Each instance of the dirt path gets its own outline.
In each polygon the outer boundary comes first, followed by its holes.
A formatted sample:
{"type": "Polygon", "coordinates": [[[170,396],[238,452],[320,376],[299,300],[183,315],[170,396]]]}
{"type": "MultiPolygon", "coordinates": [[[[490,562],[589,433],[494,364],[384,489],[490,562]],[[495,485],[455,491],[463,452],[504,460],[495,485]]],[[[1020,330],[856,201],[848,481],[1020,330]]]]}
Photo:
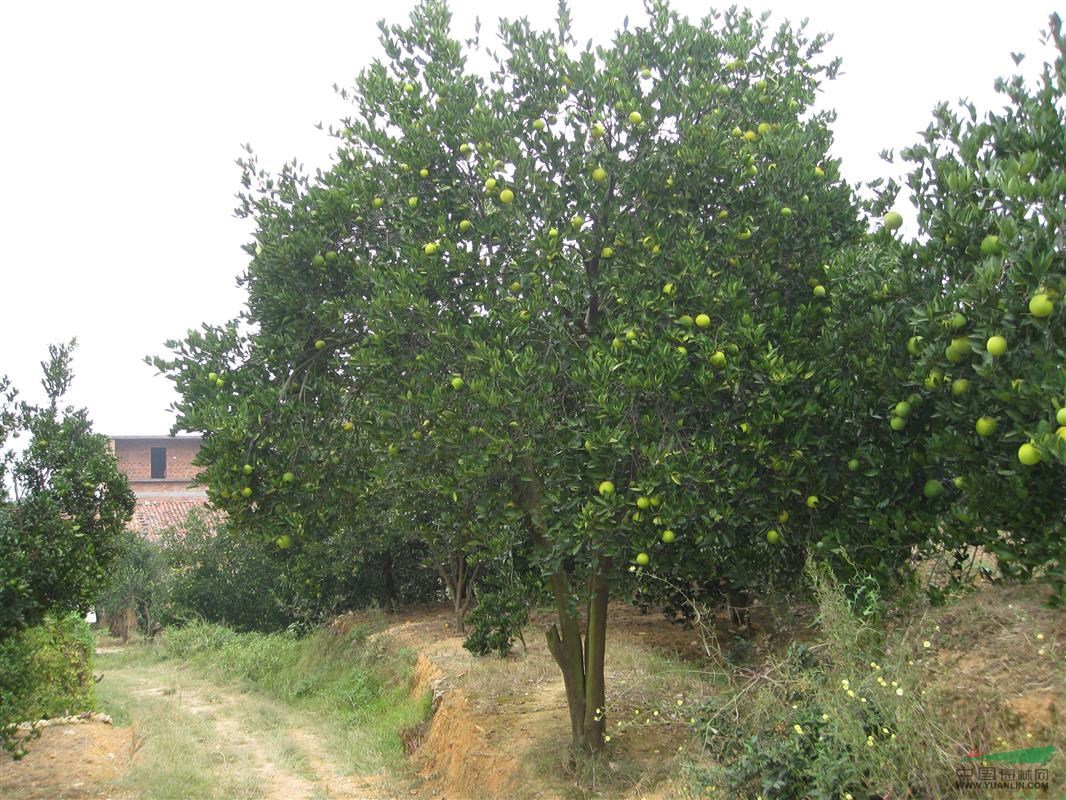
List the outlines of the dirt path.
{"type": "Polygon", "coordinates": [[[0,760],[0,797],[4,800],[186,800],[390,800],[408,793],[381,775],[347,775],[317,729],[315,721],[298,711],[258,695],[220,686],[169,661],[139,657],[131,651],[104,647],[96,666],[104,675],[97,689],[103,709],[116,717],[116,725],[96,723],[47,727],[22,761],[0,760]]]}

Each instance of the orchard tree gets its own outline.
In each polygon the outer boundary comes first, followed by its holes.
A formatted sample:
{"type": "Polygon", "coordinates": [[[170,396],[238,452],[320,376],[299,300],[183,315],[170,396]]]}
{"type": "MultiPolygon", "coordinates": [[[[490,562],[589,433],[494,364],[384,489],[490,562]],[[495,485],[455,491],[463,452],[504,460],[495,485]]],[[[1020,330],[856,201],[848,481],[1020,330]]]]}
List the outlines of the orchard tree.
{"type": "Polygon", "coordinates": [[[207,433],[202,461],[213,495],[241,514],[288,521],[293,506],[322,525],[292,527],[294,539],[311,538],[359,512],[366,468],[386,457],[436,496],[464,497],[460,482],[506,489],[508,503],[470,502],[455,510],[476,547],[498,545],[502,524],[535,546],[558,612],[546,641],[565,679],[574,748],[595,752],[604,744],[606,602],[647,565],[681,564],[689,577],[710,575],[737,594],[794,571],[811,530],[838,511],[830,490],[846,468],[831,417],[814,381],[830,296],[820,272],[834,252],[861,236],[855,204],[829,153],[831,116],[810,111],[820,80],[833,78],[839,64],[819,60],[826,38],[734,10],[692,24],[662,3],[649,3],[645,28],[622,27],[608,47],[578,47],[570,36],[569,10],[560,4],[557,31],[536,32],[524,21],[501,23],[502,50],[488,79],[468,69],[463,44],[450,38],[447,7],[427,1],[414,9],[410,26],[381,27],[387,61],[372,64],[345,95],[357,111],[336,133],[341,142],[334,168],[310,181],[291,165],[274,177],[247,159],[242,211],[256,220],[245,325],[207,330],[173,346],[177,357],[155,362],[179,384],[179,426],[207,433]],[[241,466],[270,462],[261,486],[242,486],[241,466]],[[443,455],[457,465],[449,488],[443,455]],[[285,463],[296,477],[284,487],[285,463]]]}
{"type": "Polygon", "coordinates": [[[59,406],[73,378],[70,366],[73,343],[50,347],[50,359],[42,364],[48,405],[36,406],[25,402],[15,403],[15,393],[8,391],[4,408],[0,413],[0,440],[28,433],[29,442],[20,454],[6,453],[0,507],[0,638],[41,622],[47,613],[86,612],[107,580],[111,563],[121,549],[121,534],[132,514],[134,499],[126,478],[119,472],[107,438],[93,432],[86,410],[59,406]]]}
{"type": "MultiPolygon", "coordinates": [[[[975,544],[997,557],[999,571],[1007,577],[1026,578],[1041,574],[1050,581],[1060,602],[1066,600],[1065,545],[1066,515],[1061,496],[1066,480],[1066,322],[1062,299],[1066,289],[1066,45],[1059,16],[1053,15],[1046,40],[1057,50],[1033,88],[1019,75],[996,83],[1006,102],[1002,111],[980,115],[971,103],[962,103],[957,112],[940,104],[921,142],[902,151],[902,157],[914,166],[908,178],[922,240],[897,255],[899,268],[923,274],[924,291],[893,298],[911,328],[896,339],[894,353],[911,361],[896,396],[915,391],[919,398],[900,438],[925,453],[927,489],[943,505],[942,544],[957,549],[960,564],[975,544]]],[[[898,187],[889,184],[881,202],[891,201],[898,187]]]]}

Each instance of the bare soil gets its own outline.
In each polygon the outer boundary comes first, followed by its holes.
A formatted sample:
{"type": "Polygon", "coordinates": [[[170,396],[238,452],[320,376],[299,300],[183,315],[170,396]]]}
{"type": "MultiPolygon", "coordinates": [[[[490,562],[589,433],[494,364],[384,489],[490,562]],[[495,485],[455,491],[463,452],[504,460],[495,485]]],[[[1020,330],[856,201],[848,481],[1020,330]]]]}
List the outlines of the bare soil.
{"type": "Polygon", "coordinates": [[[42,729],[40,738],[30,743],[31,753],[16,763],[6,756],[0,756],[0,798],[7,800],[86,800],[112,797],[111,785],[129,768],[135,749],[135,729],[131,727],[120,728],[99,722],[93,721],[77,724],[52,726],[42,729]]]}

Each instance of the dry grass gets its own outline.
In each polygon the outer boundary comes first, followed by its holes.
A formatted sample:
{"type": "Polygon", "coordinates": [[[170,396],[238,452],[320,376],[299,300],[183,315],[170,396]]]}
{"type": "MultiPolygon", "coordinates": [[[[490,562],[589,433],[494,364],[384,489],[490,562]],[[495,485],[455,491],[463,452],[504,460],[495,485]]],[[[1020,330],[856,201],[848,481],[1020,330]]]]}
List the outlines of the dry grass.
{"type": "Polygon", "coordinates": [[[989,586],[960,597],[944,607],[928,609],[920,620],[911,624],[910,641],[931,643],[929,648],[915,646],[914,660],[923,668],[925,682],[943,713],[945,727],[952,732],[959,752],[975,749],[982,753],[1036,746],[1055,745],[1057,753],[1049,768],[1066,783],[1066,614],[1043,606],[1047,590],[1035,585],[1017,586],[989,586]]]}

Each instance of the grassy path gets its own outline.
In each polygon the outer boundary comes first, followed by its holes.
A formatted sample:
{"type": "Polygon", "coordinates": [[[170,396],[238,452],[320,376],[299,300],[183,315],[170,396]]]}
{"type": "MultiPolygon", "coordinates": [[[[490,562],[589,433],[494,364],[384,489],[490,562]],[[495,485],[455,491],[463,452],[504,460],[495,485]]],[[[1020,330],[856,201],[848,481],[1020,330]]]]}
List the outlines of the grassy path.
{"type": "Polygon", "coordinates": [[[112,650],[104,648],[98,657],[97,672],[104,675],[97,688],[101,708],[114,717],[116,726],[132,725],[135,753],[130,769],[115,787],[117,797],[132,800],[186,800],[326,800],[330,798],[365,798],[369,800],[396,796],[402,791],[383,777],[383,765],[367,763],[366,751],[354,766],[348,755],[351,732],[330,730],[320,718],[253,692],[215,682],[205,674],[138,648],[112,650]],[[355,766],[363,775],[351,774],[355,766]]]}

